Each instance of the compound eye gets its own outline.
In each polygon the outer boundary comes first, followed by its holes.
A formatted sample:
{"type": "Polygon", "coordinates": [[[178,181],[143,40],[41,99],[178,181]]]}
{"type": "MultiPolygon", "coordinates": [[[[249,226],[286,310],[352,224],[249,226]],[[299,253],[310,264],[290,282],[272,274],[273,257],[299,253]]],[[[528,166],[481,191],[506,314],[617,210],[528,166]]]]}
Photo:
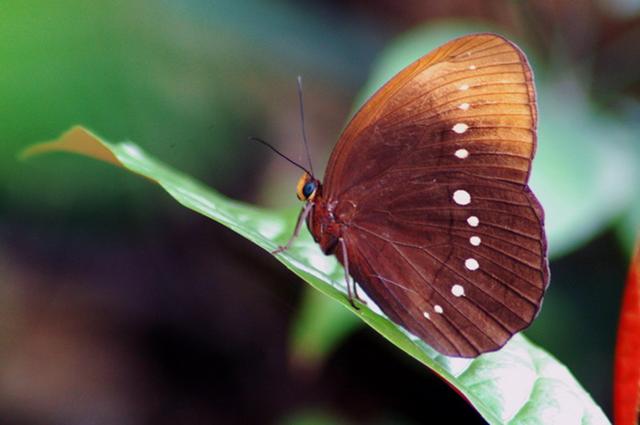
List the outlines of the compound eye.
{"type": "Polygon", "coordinates": [[[317,187],[317,185],[315,181],[309,181],[309,182],[305,184],[303,188],[302,193],[305,198],[305,199],[309,199],[313,194],[317,187]]]}

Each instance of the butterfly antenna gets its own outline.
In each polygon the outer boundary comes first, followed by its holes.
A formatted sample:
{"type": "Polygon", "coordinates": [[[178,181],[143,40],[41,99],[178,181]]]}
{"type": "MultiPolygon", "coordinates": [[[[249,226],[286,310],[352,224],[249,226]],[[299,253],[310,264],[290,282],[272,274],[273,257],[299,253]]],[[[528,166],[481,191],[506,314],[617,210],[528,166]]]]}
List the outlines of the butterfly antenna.
{"type": "Polygon", "coordinates": [[[310,153],[306,132],[305,127],[304,110],[303,101],[302,78],[299,74],[297,80],[299,103],[300,114],[302,130],[302,134],[306,153],[309,166],[311,171],[310,175],[315,178],[310,153]]]}
{"type": "Polygon", "coordinates": [[[297,167],[304,171],[308,174],[312,176],[313,176],[313,173],[306,169],[305,167],[298,163],[294,161],[279,151],[273,146],[267,142],[259,138],[255,137],[249,137],[249,140],[258,142],[266,146],[276,153],[278,155],[297,167]]]}

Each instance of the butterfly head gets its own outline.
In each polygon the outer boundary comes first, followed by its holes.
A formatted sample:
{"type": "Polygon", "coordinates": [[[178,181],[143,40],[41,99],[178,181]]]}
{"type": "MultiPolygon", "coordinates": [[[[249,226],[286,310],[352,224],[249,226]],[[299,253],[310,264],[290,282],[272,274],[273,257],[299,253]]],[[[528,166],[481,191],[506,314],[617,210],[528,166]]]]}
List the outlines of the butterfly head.
{"type": "Polygon", "coordinates": [[[308,173],[305,172],[301,177],[298,182],[296,191],[298,199],[302,201],[313,201],[318,191],[320,184],[318,180],[313,177],[308,173]]]}

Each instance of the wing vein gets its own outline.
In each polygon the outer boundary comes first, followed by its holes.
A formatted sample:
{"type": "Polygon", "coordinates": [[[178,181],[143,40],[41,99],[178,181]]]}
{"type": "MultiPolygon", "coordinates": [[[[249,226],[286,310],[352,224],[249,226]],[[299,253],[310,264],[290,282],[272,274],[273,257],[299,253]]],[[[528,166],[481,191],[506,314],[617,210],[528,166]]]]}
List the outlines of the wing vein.
{"type": "MultiPolygon", "coordinates": [[[[411,244],[408,244],[390,240],[385,238],[378,234],[358,225],[353,225],[356,227],[390,244],[396,248],[395,245],[404,246],[421,250],[436,261],[440,262],[440,260],[432,253],[424,247],[411,244]]],[[[476,284],[471,280],[445,263],[445,267],[453,274],[464,280],[467,283],[471,285],[491,299],[500,304],[506,307],[506,305],[502,303],[476,284]]],[[[511,293],[517,296],[526,302],[536,307],[537,304],[513,288],[507,285],[504,285],[511,293]]],[[[481,269],[482,272],[486,274],[492,279],[498,282],[502,283],[502,280],[497,278],[493,275],[481,269]]],[[[512,313],[524,321],[528,321],[514,311],[509,308],[512,313]]],[[[495,320],[499,320],[492,315],[490,315],[495,320]]],[[[435,285],[431,286],[435,289],[435,285]]]]}
{"type": "MultiPolygon", "coordinates": [[[[522,249],[534,255],[540,255],[540,253],[513,242],[507,239],[485,232],[476,231],[475,228],[471,228],[467,226],[456,226],[451,228],[456,231],[467,232],[473,235],[479,235],[489,237],[522,249]]],[[[449,226],[433,223],[402,219],[393,217],[394,222],[402,223],[424,227],[430,227],[438,229],[449,229],[449,226]]],[[[520,235],[535,241],[539,241],[539,238],[534,237],[527,235],[520,235]]],[[[374,212],[385,213],[393,216],[393,213],[389,211],[383,211],[377,210],[374,212]]],[[[487,246],[484,243],[483,246],[487,246]]]]}
{"type": "MultiPolygon", "coordinates": [[[[411,268],[426,282],[427,280],[423,274],[418,269],[412,261],[400,250],[393,243],[389,243],[392,247],[411,268]]],[[[447,298],[443,296],[441,292],[435,284],[431,284],[431,286],[443,299],[445,303],[462,316],[466,318],[466,315],[459,310],[457,306],[450,302],[447,298]]],[[[454,324],[451,325],[457,330],[459,335],[463,338],[475,349],[479,352],[481,351],[477,345],[466,335],[462,331],[459,327],[454,324]]],[[[471,320],[467,319],[471,325],[493,342],[498,345],[500,344],[496,341],[481,328],[471,320]]],[[[494,320],[498,326],[502,327],[505,331],[509,332],[502,324],[480,306],[472,302],[476,307],[486,313],[488,317],[494,320]]],[[[448,317],[441,315],[443,319],[447,320],[447,322],[452,323],[448,317]]]]}
{"type": "MultiPolygon", "coordinates": [[[[463,97],[443,104],[434,105],[427,109],[407,116],[400,120],[394,120],[392,125],[381,126],[386,130],[394,129],[402,125],[416,117],[438,109],[442,106],[459,103],[460,101],[468,99],[463,97]]],[[[458,112],[460,111],[459,107],[457,107],[447,109],[443,111],[437,112],[425,118],[423,121],[439,116],[444,116],[450,112],[458,112]]],[[[484,103],[477,106],[494,105],[519,105],[524,106],[530,103],[518,102],[493,102],[491,103],[484,103]]],[[[483,115],[475,115],[477,116],[466,115],[465,118],[491,116],[531,116],[531,114],[487,114],[483,115]]],[[[486,94],[484,94],[479,97],[486,96],[486,94]]]]}
{"type": "MultiPolygon", "coordinates": [[[[481,77],[486,77],[496,75],[516,74],[524,76],[524,71],[503,71],[501,72],[479,73],[454,79],[447,79],[447,81],[441,84],[431,88],[427,91],[421,91],[419,95],[410,99],[403,103],[385,112],[381,115],[377,117],[376,121],[379,121],[383,119],[423,97],[427,97],[432,93],[446,86],[460,82],[481,77]]],[[[476,87],[481,87],[491,85],[499,85],[506,84],[527,86],[524,77],[522,82],[510,82],[506,83],[497,81],[484,84],[478,84],[470,85],[469,89],[476,87]]],[[[463,73],[468,74],[470,70],[464,69],[448,73],[448,77],[463,73]]],[[[519,64],[519,63],[516,62],[512,65],[519,64]]],[[[363,128],[364,131],[367,128],[363,128]]]]}
{"type": "MultiPolygon", "coordinates": [[[[387,288],[387,292],[391,295],[396,302],[396,304],[402,308],[407,314],[417,325],[418,328],[423,330],[424,333],[428,335],[430,333],[423,322],[414,316],[412,313],[391,289],[387,288]]],[[[436,326],[435,322],[432,322],[433,326],[443,337],[447,342],[459,352],[463,352],[460,348],[444,331],[440,330],[438,326],[436,326]]],[[[360,255],[371,269],[378,273],[368,260],[366,255],[360,255]]]]}

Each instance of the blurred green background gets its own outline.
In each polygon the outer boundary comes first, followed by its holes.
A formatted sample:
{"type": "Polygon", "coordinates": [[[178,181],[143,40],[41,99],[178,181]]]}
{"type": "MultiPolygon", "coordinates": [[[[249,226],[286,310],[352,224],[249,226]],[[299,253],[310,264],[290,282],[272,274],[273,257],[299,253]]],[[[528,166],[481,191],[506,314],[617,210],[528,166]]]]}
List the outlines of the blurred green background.
{"type": "Polygon", "coordinates": [[[612,361],[619,304],[629,255],[640,224],[640,3],[636,0],[487,1],[481,0],[423,1],[141,1],[88,2],[79,0],[8,2],[0,4],[0,357],[0,422],[10,424],[419,424],[445,417],[452,422],[483,423],[479,416],[440,380],[338,307],[315,295],[263,251],[229,231],[177,205],[157,187],[112,166],[69,155],[53,155],[22,162],[16,158],[21,149],[35,142],[52,139],[74,124],[83,124],[111,141],[132,140],[154,156],[236,199],[291,211],[292,221],[299,206],[294,193],[299,171],[246,137],[259,135],[296,159],[303,156],[295,79],[303,75],[307,131],[316,168],[322,169],[348,115],[379,85],[405,65],[453,36],[481,30],[498,31],[522,45],[534,67],[540,103],[540,140],[531,183],[546,209],[553,279],[541,315],[526,334],[565,363],[608,414],[611,410],[612,361]]]}

